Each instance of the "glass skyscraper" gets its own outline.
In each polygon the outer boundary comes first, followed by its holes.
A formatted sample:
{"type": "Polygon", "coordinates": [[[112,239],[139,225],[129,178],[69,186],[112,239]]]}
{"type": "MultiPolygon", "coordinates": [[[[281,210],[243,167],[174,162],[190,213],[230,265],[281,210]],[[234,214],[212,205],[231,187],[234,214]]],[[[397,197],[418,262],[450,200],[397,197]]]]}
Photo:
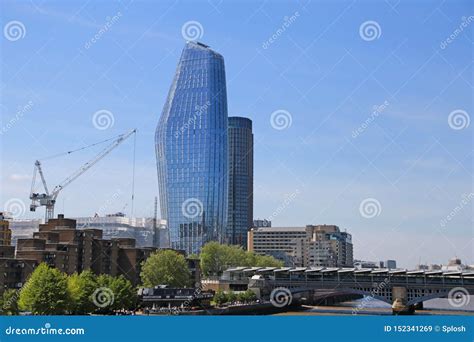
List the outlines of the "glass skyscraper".
{"type": "Polygon", "coordinates": [[[253,221],[253,143],[252,122],[250,119],[242,117],[229,117],[228,124],[229,164],[229,180],[228,203],[229,201],[228,214],[227,242],[231,244],[235,244],[247,247],[247,232],[252,227],[253,221]]]}
{"type": "Polygon", "coordinates": [[[188,253],[197,253],[206,242],[213,240],[224,242],[227,224],[228,176],[228,144],[227,129],[228,121],[225,70],[223,57],[203,44],[189,41],[184,48],[157,127],[155,136],[161,216],[167,221],[172,248],[184,250],[188,253]]]}

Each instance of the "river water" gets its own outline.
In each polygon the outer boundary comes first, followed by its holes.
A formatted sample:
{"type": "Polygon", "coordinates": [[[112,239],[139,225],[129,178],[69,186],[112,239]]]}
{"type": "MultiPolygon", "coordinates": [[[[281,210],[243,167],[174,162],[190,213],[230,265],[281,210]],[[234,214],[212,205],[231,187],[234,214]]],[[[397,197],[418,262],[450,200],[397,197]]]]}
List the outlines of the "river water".
{"type": "MultiPolygon", "coordinates": [[[[392,315],[391,305],[381,301],[374,299],[371,297],[365,297],[361,299],[334,304],[330,306],[319,306],[309,307],[305,310],[301,311],[289,312],[283,313],[282,315],[348,315],[358,314],[381,315],[392,315]]],[[[451,314],[462,315],[466,314],[470,315],[474,315],[474,296],[464,297],[462,305],[456,306],[451,305],[448,299],[433,299],[423,303],[424,307],[424,311],[417,311],[417,314],[433,314],[437,315],[444,314],[451,314]]]]}
{"type": "MultiPolygon", "coordinates": [[[[423,303],[425,309],[445,310],[462,311],[474,311],[474,296],[468,296],[470,297],[465,297],[464,301],[457,306],[451,305],[448,299],[443,298],[439,298],[430,300],[423,303]]],[[[382,301],[380,301],[369,297],[365,297],[362,299],[346,302],[334,306],[347,306],[356,308],[361,306],[369,308],[389,308],[392,306],[382,301]]]]}

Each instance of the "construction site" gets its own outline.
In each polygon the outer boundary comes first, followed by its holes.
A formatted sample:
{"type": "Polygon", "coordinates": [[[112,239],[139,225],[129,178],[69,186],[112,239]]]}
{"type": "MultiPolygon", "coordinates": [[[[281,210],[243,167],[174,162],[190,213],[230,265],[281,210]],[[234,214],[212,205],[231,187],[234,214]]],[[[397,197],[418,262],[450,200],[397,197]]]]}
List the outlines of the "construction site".
{"type": "MultiPolygon", "coordinates": [[[[155,196],[153,203],[153,217],[134,217],[135,150],[136,128],[126,133],[101,141],[40,159],[35,161],[29,198],[31,202],[29,208],[32,213],[43,207],[45,208],[44,219],[28,219],[12,217],[8,212],[0,212],[1,243],[0,248],[0,273],[7,275],[1,278],[0,289],[9,288],[20,289],[34,269],[43,262],[67,274],[79,273],[85,270],[90,270],[96,274],[122,275],[134,285],[139,283],[142,262],[153,252],[161,248],[169,248],[169,237],[166,222],[157,218],[158,202],[155,196]],[[55,215],[55,207],[58,201],[58,196],[74,181],[80,182],[80,177],[103,159],[124,142],[133,137],[131,193],[128,202],[122,207],[122,211],[100,215],[96,212],[93,216],[85,217],[67,218],[63,213],[55,215]],[[98,153],[77,168],[53,188],[47,180],[43,161],[69,156],[97,146],[103,147],[98,153]],[[129,206],[130,217],[126,216],[123,211],[129,206]]],[[[198,266],[195,261],[189,260],[190,268],[198,281],[199,275],[198,266]]]]}

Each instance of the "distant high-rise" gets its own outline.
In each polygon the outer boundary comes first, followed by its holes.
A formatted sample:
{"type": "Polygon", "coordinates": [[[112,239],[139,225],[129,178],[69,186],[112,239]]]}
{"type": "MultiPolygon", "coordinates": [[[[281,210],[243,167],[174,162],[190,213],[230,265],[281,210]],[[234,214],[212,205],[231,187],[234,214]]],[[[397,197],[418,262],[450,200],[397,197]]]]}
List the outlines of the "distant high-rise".
{"type": "Polygon", "coordinates": [[[161,216],[167,221],[172,248],[184,250],[189,253],[198,253],[203,244],[211,240],[224,241],[227,224],[227,200],[228,178],[227,103],[224,58],[204,44],[192,42],[188,42],[183,51],[160,119],[156,131],[156,149],[161,216]]]}
{"type": "Polygon", "coordinates": [[[229,117],[228,124],[229,164],[228,219],[227,242],[231,244],[237,244],[246,247],[247,243],[247,233],[253,224],[253,143],[252,122],[250,119],[242,117],[229,117]]]}

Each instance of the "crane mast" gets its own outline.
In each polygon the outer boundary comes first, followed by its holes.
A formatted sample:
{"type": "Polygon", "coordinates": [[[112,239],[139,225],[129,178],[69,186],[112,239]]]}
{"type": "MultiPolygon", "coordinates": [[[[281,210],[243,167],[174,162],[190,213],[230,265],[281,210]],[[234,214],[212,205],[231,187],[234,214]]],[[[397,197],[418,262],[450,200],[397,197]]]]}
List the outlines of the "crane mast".
{"type": "MultiPolygon", "coordinates": [[[[93,158],[87,162],[60,183],[56,185],[51,193],[49,192],[42,168],[41,162],[37,159],[35,162],[30,198],[32,201],[30,207],[30,211],[36,211],[37,206],[46,206],[45,219],[45,223],[50,219],[54,217],[54,207],[59,193],[67,186],[93,166],[107,155],[124,141],[130,137],[131,135],[136,133],[136,128],[126,133],[119,135],[115,140],[101,151],[93,158]],[[34,191],[37,172],[39,173],[45,193],[35,193],[34,191]]],[[[67,154],[74,152],[74,150],[66,153],[67,154]]]]}

